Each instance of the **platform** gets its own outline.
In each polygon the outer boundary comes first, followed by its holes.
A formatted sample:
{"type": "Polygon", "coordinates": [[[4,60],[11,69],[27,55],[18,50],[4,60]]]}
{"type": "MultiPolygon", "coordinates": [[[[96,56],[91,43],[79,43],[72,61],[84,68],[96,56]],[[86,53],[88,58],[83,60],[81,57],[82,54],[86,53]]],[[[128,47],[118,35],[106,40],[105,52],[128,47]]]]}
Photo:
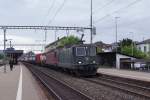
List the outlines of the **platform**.
{"type": "Polygon", "coordinates": [[[10,71],[10,69],[8,65],[6,67],[6,73],[4,73],[4,66],[0,67],[0,100],[48,100],[45,95],[42,89],[37,82],[30,72],[24,65],[20,64],[16,65],[15,64],[13,71],[10,71]]]}
{"type": "Polygon", "coordinates": [[[146,72],[140,72],[136,71],[124,70],[112,68],[99,68],[98,71],[98,73],[106,74],[109,75],[122,77],[127,78],[139,80],[146,81],[150,82],[150,73],[146,72]]]}

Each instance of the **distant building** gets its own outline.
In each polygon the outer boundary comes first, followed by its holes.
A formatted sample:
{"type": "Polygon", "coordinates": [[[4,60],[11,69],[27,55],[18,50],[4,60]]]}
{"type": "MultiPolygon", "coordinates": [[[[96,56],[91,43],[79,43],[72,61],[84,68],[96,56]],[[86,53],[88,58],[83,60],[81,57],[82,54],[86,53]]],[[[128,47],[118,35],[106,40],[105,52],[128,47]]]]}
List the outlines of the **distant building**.
{"type": "Polygon", "coordinates": [[[99,49],[100,47],[102,51],[105,52],[112,52],[112,45],[103,43],[102,41],[98,41],[100,42],[96,42],[95,44],[99,49]]]}
{"type": "Polygon", "coordinates": [[[138,50],[142,51],[142,52],[146,53],[150,52],[150,39],[146,39],[148,40],[145,40],[136,44],[138,50]]]}
{"type": "Polygon", "coordinates": [[[113,52],[104,52],[96,54],[98,55],[98,58],[99,66],[104,67],[114,68],[121,69],[131,69],[132,67],[131,61],[136,59],[136,58],[131,56],[119,53],[113,52]]]}
{"type": "Polygon", "coordinates": [[[112,48],[112,52],[114,49],[115,51],[118,46],[118,43],[114,42],[115,43],[111,43],[112,48]]]}
{"type": "Polygon", "coordinates": [[[14,64],[17,64],[18,60],[19,57],[23,54],[23,50],[15,50],[15,49],[11,47],[12,48],[7,48],[5,51],[7,57],[12,58],[13,58],[14,64]]]}
{"type": "Polygon", "coordinates": [[[62,37],[64,38],[59,39],[56,41],[49,44],[45,46],[45,52],[47,52],[51,50],[55,49],[60,45],[60,41],[61,41],[66,37],[62,37]]]}

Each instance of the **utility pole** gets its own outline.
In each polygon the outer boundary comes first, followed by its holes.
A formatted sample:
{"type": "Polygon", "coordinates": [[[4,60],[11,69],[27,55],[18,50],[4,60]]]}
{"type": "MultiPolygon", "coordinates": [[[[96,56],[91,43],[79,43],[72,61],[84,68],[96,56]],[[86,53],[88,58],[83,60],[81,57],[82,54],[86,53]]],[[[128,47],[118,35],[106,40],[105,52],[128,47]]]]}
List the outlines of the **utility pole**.
{"type": "Polygon", "coordinates": [[[47,38],[47,30],[45,28],[45,44],[46,46],[47,38]]]}
{"type": "Polygon", "coordinates": [[[118,19],[121,17],[115,17],[115,22],[116,34],[116,52],[117,54],[117,50],[118,44],[117,46],[118,38],[118,19]]]}
{"type": "Polygon", "coordinates": [[[91,45],[93,42],[93,0],[91,0],[91,19],[90,23],[91,31],[91,45]]]}
{"type": "Polygon", "coordinates": [[[55,42],[57,39],[57,30],[55,30],[55,42]]]}
{"type": "Polygon", "coordinates": [[[134,56],[134,42],[133,37],[134,39],[133,32],[129,32],[132,36],[132,56],[134,56]]]}
{"type": "Polygon", "coordinates": [[[45,47],[47,42],[47,29],[45,29],[45,41],[44,39],[45,43],[45,46],[43,46],[43,51],[45,47]]]}
{"type": "Polygon", "coordinates": [[[4,73],[6,73],[6,52],[5,54],[6,46],[6,28],[4,26],[3,30],[4,34],[4,73]]]}
{"type": "Polygon", "coordinates": [[[3,29],[4,35],[4,52],[5,54],[6,46],[6,29],[5,28],[3,29]]]}
{"type": "Polygon", "coordinates": [[[11,44],[11,39],[10,42],[10,49],[12,47],[11,44]]]}

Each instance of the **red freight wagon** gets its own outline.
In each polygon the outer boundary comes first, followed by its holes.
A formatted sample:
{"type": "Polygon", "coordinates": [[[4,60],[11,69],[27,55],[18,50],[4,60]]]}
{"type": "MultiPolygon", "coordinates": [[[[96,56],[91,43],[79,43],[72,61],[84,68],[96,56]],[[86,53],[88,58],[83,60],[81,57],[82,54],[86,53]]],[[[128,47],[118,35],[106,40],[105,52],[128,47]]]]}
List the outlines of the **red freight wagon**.
{"type": "Polygon", "coordinates": [[[35,57],[35,61],[37,64],[41,64],[41,55],[43,54],[37,54],[35,57]]]}
{"type": "Polygon", "coordinates": [[[46,53],[46,64],[49,65],[57,65],[58,64],[58,60],[56,56],[56,52],[52,52],[54,51],[46,53]]]}

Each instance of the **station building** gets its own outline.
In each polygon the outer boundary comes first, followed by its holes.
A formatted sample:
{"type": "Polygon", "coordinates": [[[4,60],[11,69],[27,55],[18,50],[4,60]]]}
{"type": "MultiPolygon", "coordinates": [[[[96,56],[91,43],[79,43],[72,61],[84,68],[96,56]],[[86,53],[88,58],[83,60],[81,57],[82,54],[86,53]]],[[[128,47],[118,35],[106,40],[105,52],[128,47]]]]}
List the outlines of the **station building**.
{"type": "Polygon", "coordinates": [[[98,58],[99,66],[104,67],[112,68],[123,69],[131,69],[133,66],[131,62],[132,61],[136,59],[136,58],[131,56],[119,53],[113,52],[104,52],[96,54],[98,55],[98,58]]]}
{"type": "Polygon", "coordinates": [[[15,50],[15,49],[11,47],[12,48],[8,48],[3,52],[5,52],[7,57],[10,58],[12,58],[14,62],[14,64],[17,64],[18,62],[18,58],[23,54],[23,50],[15,50]]]}

